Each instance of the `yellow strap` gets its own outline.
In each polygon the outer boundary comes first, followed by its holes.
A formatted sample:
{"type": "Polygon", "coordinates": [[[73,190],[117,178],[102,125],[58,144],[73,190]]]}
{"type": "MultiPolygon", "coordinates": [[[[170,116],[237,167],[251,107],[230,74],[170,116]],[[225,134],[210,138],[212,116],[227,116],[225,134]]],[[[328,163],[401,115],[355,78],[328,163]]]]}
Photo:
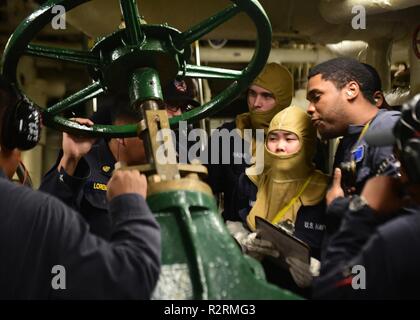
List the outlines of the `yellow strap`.
{"type": "Polygon", "coordinates": [[[272,221],[273,224],[276,224],[281,221],[281,220],[284,216],[286,213],[295,202],[303,193],[306,188],[309,184],[313,176],[313,173],[312,175],[308,177],[301,189],[296,196],[292,198],[290,202],[283,208],[279,211],[272,221]]]}
{"type": "Polygon", "coordinates": [[[357,142],[357,143],[363,138],[367,131],[369,127],[371,122],[373,121],[371,119],[364,127],[360,134],[358,139],[357,142]]]}

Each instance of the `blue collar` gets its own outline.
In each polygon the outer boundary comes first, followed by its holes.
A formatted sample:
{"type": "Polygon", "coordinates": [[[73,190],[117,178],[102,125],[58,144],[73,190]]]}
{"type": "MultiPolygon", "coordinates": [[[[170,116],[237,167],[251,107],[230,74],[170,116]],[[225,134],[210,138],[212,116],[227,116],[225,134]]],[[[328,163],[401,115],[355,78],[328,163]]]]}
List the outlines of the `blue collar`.
{"type": "Polygon", "coordinates": [[[353,135],[360,134],[363,129],[364,125],[349,125],[347,132],[347,135],[353,135]]]}
{"type": "Polygon", "coordinates": [[[102,138],[97,143],[101,152],[100,157],[101,164],[110,164],[115,165],[116,161],[109,147],[108,142],[107,140],[102,138]]]}
{"type": "MultiPolygon", "coordinates": [[[[347,133],[349,135],[353,135],[360,134],[364,127],[364,125],[349,125],[347,133]]],[[[388,110],[383,109],[379,109],[377,113],[372,119],[371,125],[374,122],[375,118],[379,117],[377,116],[388,110]]]]}
{"type": "Polygon", "coordinates": [[[113,169],[115,166],[116,160],[113,155],[108,145],[108,141],[105,139],[101,138],[96,144],[97,148],[95,152],[94,159],[97,163],[95,165],[98,169],[100,173],[108,177],[112,175],[112,169],[108,172],[104,171],[103,168],[104,166],[108,166],[113,169]]]}

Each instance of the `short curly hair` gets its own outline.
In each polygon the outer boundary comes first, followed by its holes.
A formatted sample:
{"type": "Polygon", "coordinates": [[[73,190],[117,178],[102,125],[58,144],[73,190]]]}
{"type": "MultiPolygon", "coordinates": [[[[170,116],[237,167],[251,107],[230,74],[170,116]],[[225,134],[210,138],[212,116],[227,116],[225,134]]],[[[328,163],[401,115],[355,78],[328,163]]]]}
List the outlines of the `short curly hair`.
{"type": "Polygon", "coordinates": [[[342,89],[345,85],[351,81],[357,81],[363,96],[372,104],[375,104],[374,95],[377,87],[376,80],[372,74],[364,65],[355,59],[342,57],[333,59],[332,59],[317,65],[309,70],[308,79],[320,74],[322,79],[332,81],[337,89],[342,89]]]}

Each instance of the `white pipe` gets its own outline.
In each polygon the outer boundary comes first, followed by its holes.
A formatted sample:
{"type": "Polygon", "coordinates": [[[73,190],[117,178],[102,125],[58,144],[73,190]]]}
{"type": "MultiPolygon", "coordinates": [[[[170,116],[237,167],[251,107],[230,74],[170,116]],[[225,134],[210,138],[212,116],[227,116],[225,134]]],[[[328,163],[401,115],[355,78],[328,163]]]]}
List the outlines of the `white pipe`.
{"type": "Polygon", "coordinates": [[[357,14],[351,11],[357,6],[360,6],[364,8],[367,16],[391,11],[396,11],[420,5],[419,0],[321,0],[319,7],[321,15],[327,22],[337,24],[350,21],[357,14]]]}
{"type": "Polygon", "coordinates": [[[360,54],[362,52],[368,48],[368,43],[367,43],[363,41],[351,41],[345,40],[338,43],[326,45],[327,48],[336,54],[340,56],[344,56],[357,58],[360,54]]]}
{"type": "MultiPolygon", "coordinates": [[[[201,66],[201,57],[199,41],[195,41],[194,43],[195,55],[196,66],[201,66]]],[[[204,102],[203,85],[202,80],[200,77],[198,80],[198,91],[200,104],[202,105],[204,102]]]]}
{"type": "Polygon", "coordinates": [[[211,89],[207,79],[203,79],[202,78],[203,82],[204,103],[206,103],[210,101],[212,97],[211,89]]]}
{"type": "Polygon", "coordinates": [[[410,95],[413,96],[419,93],[420,93],[420,60],[415,54],[413,49],[410,44],[409,48],[410,52],[410,95]]]}
{"type": "Polygon", "coordinates": [[[392,41],[389,41],[389,39],[377,39],[377,40],[369,42],[369,46],[367,51],[366,62],[374,67],[377,71],[381,79],[382,85],[382,90],[385,91],[389,90],[391,87],[391,80],[390,67],[391,61],[390,57],[392,48],[392,41]]]}
{"type": "MultiPolygon", "coordinates": [[[[319,63],[338,56],[325,47],[320,47],[313,49],[272,49],[267,62],[290,63],[319,63]]],[[[214,49],[201,47],[201,60],[208,62],[242,63],[250,62],[255,50],[252,48],[230,48],[214,49]]]]}
{"type": "MultiPolygon", "coordinates": [[[[199,41],[195,41],[194,44],[196,65],[201,67],[201,55],[199,41]]],[[[200,105],[203,105],[204,101],[203,84],[202,80],[200,77],[198,80],[198,90],[200,105]]],[[[202,152],[203,151],[205,150],[205,146],[204,141],[206,141],[206,139],[201,133],[201,140],[200,138],[201,146],[200,148],[202,152]]],[[[206,122],[204,118],[199,121],[199,125],[201,129],[206,130],[206,122]]]]}
{"type": "MultiPolygon", "coordinates": [[[[356,59],[360,60],[360,54],[366,51],[368,47],[367,43],[363,41],[343,41],[333,44],[328,44],[324,47],[317,47],[313,49],[271,49],[270,55],[268,60],[269,62],[292,63],[319,63],[340,56],[352,57],[356,59]]],[[[229,48],[215,49],[207,47],[201,47],[201,60],[206,62],[223,63],[245,63],[250,61],[254,52],[254,48],[229,48]]],[[[392,45],[392,62],[408,60],[407,50],[405,45],[408,40],[404,40],[404,42],[400,42],[399,46],[392,45]]]]}

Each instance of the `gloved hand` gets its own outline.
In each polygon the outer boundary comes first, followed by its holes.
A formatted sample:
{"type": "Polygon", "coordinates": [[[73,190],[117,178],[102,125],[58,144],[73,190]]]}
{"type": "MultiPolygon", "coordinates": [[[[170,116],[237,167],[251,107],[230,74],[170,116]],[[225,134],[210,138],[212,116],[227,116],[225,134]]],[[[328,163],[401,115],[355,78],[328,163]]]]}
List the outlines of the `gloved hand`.
{"type": "Polygon", "coordinates": [[[296,284],[301,288],[305,288],[311,286],[314,277],[319,276],[320,266],[320,261],[314,258],[310,257],[310,264],[303,262],[296,258],[291,257],[287,257],[286,260],[289,266],[289,270],[296,284]]]}
{"type": "Polygon", "coordinates": [[[226,221],[226,225],[229,232],[232,236],[240,245],[242,249],[242,251],[245,251],[243,245],[243,243],[247,237],[250,233],[250,231],[245,228],[242,223],[243,222],[235,221],[226,221]]]}
{"type": "Polygon", "coordinates": [[[259,239],[257,233],[253,232],[253,233],[246,229],[241,222],[227,221],[226,224],[228,229],[231,234],[241,246],[243,252],[259,260],[265,255],[269,255],[271,256],[278,257],[279,253],[274,247],[270,241],[259,239]]]}
{"type": "Polygon", "coordinates": [[[258,238],[258,233],[254,232],[248,235],[243,244],[245,248],[245,252],[250,255],[258,259],[262,259],[262,256],[267,255],[275,257],[279,257],[279,252],[278,252],[270,241],[261,239],[258,238]]]}

